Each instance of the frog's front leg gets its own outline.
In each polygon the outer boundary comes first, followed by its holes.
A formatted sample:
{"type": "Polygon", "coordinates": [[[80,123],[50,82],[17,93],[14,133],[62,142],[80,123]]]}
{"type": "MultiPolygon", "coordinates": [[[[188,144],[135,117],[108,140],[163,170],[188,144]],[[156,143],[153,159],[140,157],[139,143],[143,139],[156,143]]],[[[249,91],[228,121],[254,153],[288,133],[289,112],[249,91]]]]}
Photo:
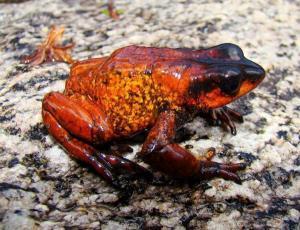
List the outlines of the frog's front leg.
{"type": "Polygon", "coordinates": [[[161,113],[155,125],[151,130],[142,148],[140,155],[144,160],[146,162],[150,164],[154,167],[163,172],[177,178],[190,178],[209,179],[213,177],[220,177],[228,180],[232,180],[238,183],[242,183],[236,172],[245,168],[247,166],[243,163],[233,164],[224,164],[202,159],[198,159],[191,154],[190,152],[174,142],[174,138],[176,129],[176,116],[174,111],[167,111],[165,112],[161,113]]]}
{"type": "Polygon", "coordinates": [[[124,171],[131,173],[148,176],[151,176],[148,170],[137,164],[119,156],[103,153],[96,149],[92,144],[100,144],[111,140],[114,136],[113,131],[103,111],[85,96],[80,95],[76,95],[69,97],[57,92],[53,92],[46,95],[43,101],[42,111],[43,121],[51,135],[64,147],[71,156],[93,167],[97,173],[107,181],[114,185],[118,185],[118,181],[114,175],[124,171]]]}
{"type": "Polygon", "coordinates": [[[211,125],[220,125],[224,127],[225,128],[229,127],[232,135],[236,135],[237,131],[236,132],[236,127],[234,123],[234,121],[241,123],[243,122],[243,118],[241,114],[237,112],[226,106],[223,107],[214,109],[211,109],[207,111],[202,111],[200,112],[200,116],[201,116],[207,120],[211,125]]]}

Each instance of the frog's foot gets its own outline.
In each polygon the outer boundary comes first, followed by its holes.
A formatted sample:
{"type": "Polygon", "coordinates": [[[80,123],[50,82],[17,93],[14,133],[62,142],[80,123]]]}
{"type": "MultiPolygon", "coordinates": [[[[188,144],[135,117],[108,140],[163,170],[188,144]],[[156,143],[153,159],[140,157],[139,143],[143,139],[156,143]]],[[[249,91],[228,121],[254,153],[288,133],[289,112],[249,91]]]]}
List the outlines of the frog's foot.
{"type": "Polygon", "coordinates": [[[227,180],[231,180],[239,184],[241,184],[241,180],[239,176],[236,173],[237,171],[242,170],[246,168],[246,164],[244,163],[230,163],[226,164],[210,161],[200,161],[199,164],[199,174],[195,174],[196,177],[200,177],[202,179],[210,179],[216,177],[220,177],[227,180]]]}
{"type": "Polygon", "coordinates": [[[73,43],[63,46],[59,44],[61,39],[64,32],[64,28],[58,28],[54,26],[53,26],[48,34],[48,35],[45,41],[37,47],[37,48],[32,55],[26,56],[22,58],[22,62],[26,64],[37,65],[41,64],[45,62],[58,61],[69,63],[73,63],[73,60],[70,54],[70,50],[74,47],[74,43],[73,43]]]}
{"type": "Polygon", "coordinates": [[[201,112],[201,114],[200,115],[207,119],[210,124],[215,125],[223,126],[225,128],[229,127],[232,134],[232,135],[236,135],[236,129],[235,125],[233,121],[236,121],[241,123],[243,122],[243,118],[241,114],[231,109],[226,106],[223,106],[225,107],[210,110],[207,112],[201,112]]]}
{"type": "Polygon", "coordinates": [[[107,166],[111,171],[112,172],[119,175],[122,174],[129,174],[126,176],[133,177],[143,177],[147,179],[152,179],[153,175],[152,174],[149,170],[138,164],[123,157],[111,154],[99,153],[95,153],[96,156],[99,161],[107,166]]]}
{"type": "Polygon", "coordinates": [[[220,177],[224,179],[231,180],[235,181],[235,182],[240,184],[241,180],[240,179],[236,173],[237,171],[242,170],[246,168],[246,164],[244,163],[234,163],[224,164],[211,161],[212,159],[216,154],[216,152],[215,148],[209,148],[205,154],[206,155],[197,158],[199,161],[200,175],[196,174],[196,177],[200,176],[202,178],[209,179],[215,177],[220,177]]]}

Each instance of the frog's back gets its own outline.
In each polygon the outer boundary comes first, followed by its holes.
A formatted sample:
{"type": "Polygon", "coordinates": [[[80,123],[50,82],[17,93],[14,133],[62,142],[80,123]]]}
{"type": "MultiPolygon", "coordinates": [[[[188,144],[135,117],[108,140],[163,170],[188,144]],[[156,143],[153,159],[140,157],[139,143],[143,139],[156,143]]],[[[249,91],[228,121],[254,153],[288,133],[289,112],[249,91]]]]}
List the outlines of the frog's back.
{"type": "MultiPolygon", "coordinates": [[[[165,61],[182,57],[182,52],[166,48],[150,48],[133,46],[129,46],[116,51],[109,57],[102,60],[97,67],[92,69],[88,73],[84,72],[79,78],[74,76],[71,82],[69,79],[68,88],[77,91],[81,94],[87,95],[103,108],[113,128],[115,133],[121,136],[129,136],[152,126],[157,118],[159,111],[167,104],[173,107],[178,100],[178,95],[173,89],[169,88],[171,81],[167,81],[158,71],[157,66],[165,61]],[[83,81],[78,80],[84,75],[86,79],[83,81]],[[75,85],[79,88],[75,90],[75,85]],[[73,81],[77,83],[72,85],[73,81]]],[[[173,82],[173,85],[177,86],[178,82],[173,82]]],[[[72,71],[75,72],[75,67],[72,71]]]]}
{"type": "Polygon", "coordinates": [[[190,64],[184,65],[183,58],[189,54],[186,50],[165,48],[151,48],[135,46],[129,46],[118,50],[113,53],[97,71],[97,75],[95,79],[96,90],[93,94],[104,109],[109,118],[116,133],[123,136],[129,136],[144,129],[153,125],[161,109],[167,106],[170,108],[179,109],[183,100],[183,93],[188,85],[188,76],[183,81],[183,73],[190,64]]]}
{"type": "Polygon", "coordinates": [[[143,74],[136,71],[127,71],[117,72],[113,71],[105,74],[98,83],[100,87],[97,87],[99,102],[104,109],[116,133],[122,136],[128,136],[144,129],[152,125],[155,121],[160,103],[163,99],[160,94],[160,90],[157,84],[154,83],[150,74],[143,73],[143,74]]]}

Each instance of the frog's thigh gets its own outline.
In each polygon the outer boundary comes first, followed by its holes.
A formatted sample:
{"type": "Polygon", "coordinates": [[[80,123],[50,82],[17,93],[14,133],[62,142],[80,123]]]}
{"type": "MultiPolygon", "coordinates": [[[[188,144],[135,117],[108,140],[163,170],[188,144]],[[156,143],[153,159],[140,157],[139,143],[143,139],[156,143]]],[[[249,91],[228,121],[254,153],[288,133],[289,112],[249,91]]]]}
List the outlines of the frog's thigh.
{"type": "Polygon", "coordinates": [[[69,97],[57,92],[53,92],[46,95],[43,101],[43,107],[42,105],[43,115],[47,111],[52,115],[59,124],[73,136],[84,140],[90,143],[101,143],[109,141],[113,136],[113,132],[108,121],[105,114],[100,107],[96,105],[90,100],[84,96],[76,95],[69,97]]]}
{"type": "Polygon", "coordinates": [[[90,145],[81,140],[86,139],[91,142],[95,142],[94,138],[99,138],[103,141],[112,137],[111,130],[105,119],[104,113],[88,99],[79,95],[69,98],[62,94],[58,93],[51,93],[46,95],[43,104],[42,112],[43,120],[49,132],[68,152],[71,156],[91,166],[108,182],[116,186],[119,186],[114,173],[118,173],[122,171],[126,171],[151,178],[151,173],[146,169],[139,165],[124,158],[110,154],[105,154],[100,152],[90,145]]]}
{"type": "Polygon", "coordinates": [[[63,128],[51,113],[43,108],[42,114],[44,123],[45,124],[49,132],[68,152],[71,156],[90,165],[108,182],[112,183],[114,179],[111,170],[105,162],[98,161],[93,155],[95,154],[96,150],[91,146],[73,137],[67,130],[63,128]]]}

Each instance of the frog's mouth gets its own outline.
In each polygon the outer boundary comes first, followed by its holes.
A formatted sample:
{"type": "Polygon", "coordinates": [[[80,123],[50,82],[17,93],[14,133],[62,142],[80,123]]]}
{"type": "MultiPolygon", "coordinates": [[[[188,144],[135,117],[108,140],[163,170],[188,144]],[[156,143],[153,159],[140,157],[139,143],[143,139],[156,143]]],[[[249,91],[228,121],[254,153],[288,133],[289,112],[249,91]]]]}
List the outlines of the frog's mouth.
{"type": "Polygon", "coordinates": [[[238,93],[235,97],[235,99],[237,99],[242,96],[246,94],[258,86],[259,84],[263,79],[262,78],[259,82],[255,82],[255,83],[252,82],[247,80],[242,83],[244,84],[242,84],[238,93]]]}

